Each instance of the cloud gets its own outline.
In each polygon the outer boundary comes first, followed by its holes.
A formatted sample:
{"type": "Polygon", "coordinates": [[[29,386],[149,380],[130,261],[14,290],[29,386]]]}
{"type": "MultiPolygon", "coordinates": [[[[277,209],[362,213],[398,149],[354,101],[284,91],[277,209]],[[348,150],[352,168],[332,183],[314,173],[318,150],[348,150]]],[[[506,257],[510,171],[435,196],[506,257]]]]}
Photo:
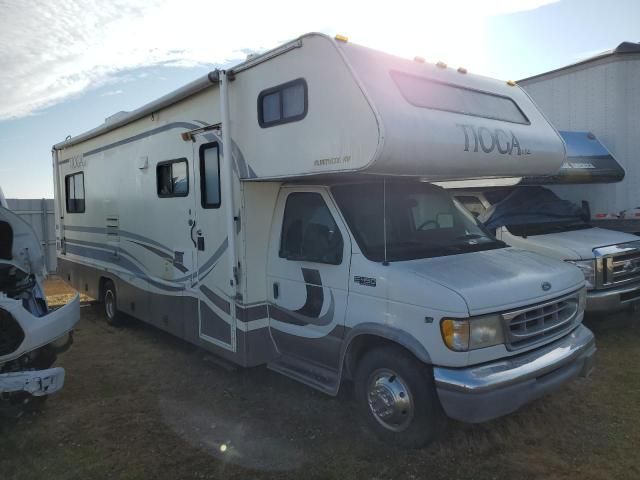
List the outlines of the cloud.
{"type": "Polygon", "coordinates": [[[0,0],[0,66],[0,84],[3,90],[0,100],[0,120],[28,115],[92,88],[117,81],[122,74],[132,69],[154,65],[190,67],[196,65],[221,65],[245,59],[247,52],[262,51],[308,31],[321,31],[331,34],[339,32],[347,34],[359,43],[405,56],[422,55],[434,61],[446,54],[457,61],[468,59],[467,66],[482,69],[484,55],[482,38],[485,20],[489,16],[536,8],[554,0],[526,0],[515,2],[506,0],[429,2],[349,2],[331,0],[315,3],[286,0],[254,3],[168,0],[34,0],[27,2],[19,0],[0,0]]]}
{"type": "Polygon", "coordinates": [[[104,96],[109,96],[118,95],[123,93],[123,91],[122,89],[118,89],[116,90],[110,90],[103,93],[99,96],[106,97],[104,96]]]}

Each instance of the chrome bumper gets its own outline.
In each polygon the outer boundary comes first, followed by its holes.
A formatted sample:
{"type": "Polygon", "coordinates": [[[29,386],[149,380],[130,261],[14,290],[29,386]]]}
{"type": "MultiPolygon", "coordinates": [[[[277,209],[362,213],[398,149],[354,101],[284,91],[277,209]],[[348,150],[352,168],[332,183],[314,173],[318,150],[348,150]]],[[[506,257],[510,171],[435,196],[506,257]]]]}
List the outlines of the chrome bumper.
{"type": "Polygon", "coordinates": [[[635,302],[640,302],[640,283],[633,284],[604,290],[592,290],[587,292],[587,298],[586,311],[591,312],[602,312],[619,310],[635,302]]]}
{"type": "Polygon", "coordinates": [[[44,370],[19,372],[0,374],[0,393],[8,393],[25,392],[35,396],[42,396],[54,393],[62,389],[64,384],[65,372],[63,368],[59,367],[44,370]]]}
{"type": "Polygon", "coordinates": [[[580,325],[569,334],[557,341],[526,353],[499,361],[461,369],[457,368],[434,367],[434,377],[441,404],[448,416],[457,420],[474,423],[486,421],[511,413],[527,403],[552,391],[578,376],[587,376],[593,368],[593,358],[596,350],[594,336],[586,326],[580,325]]]}

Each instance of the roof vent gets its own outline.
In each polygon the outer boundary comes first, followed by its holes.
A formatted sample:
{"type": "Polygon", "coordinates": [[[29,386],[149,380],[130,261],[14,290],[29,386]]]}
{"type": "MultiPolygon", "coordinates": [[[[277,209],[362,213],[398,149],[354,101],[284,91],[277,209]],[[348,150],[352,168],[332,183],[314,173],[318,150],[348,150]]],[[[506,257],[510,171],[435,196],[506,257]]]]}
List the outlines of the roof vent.
{"type": "Polygon", "coordinates": [[[111,124],[121,119],[130,113],[131,112],[125,111],[120,111],[106,118],[104,123],[107,124],[111,124]]]}

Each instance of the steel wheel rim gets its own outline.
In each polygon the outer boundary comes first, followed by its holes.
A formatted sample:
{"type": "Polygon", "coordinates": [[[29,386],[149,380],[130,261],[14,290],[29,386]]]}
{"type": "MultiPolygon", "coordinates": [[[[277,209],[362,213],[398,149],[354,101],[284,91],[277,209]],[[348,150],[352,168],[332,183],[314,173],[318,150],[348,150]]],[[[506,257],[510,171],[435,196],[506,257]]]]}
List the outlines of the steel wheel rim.
{"type": "Polygon", "coordinates": [[[107,316],[109,319],[113,319],[115,314],[115,298],[113,293],[111,290],[107,290],[105,294],[105,308],[107,316]]]}
{"type": "Polygon", "coordinates": [[[379,424],[390,431],[399,432],[404,430],[408,427],[412,420],[414,415],[414,404],[411,392],[407,382],[395,372],[389,369],[378,369],[372,373],[369,377],[367,388],[367,399],[370,412],[379,424]]]}

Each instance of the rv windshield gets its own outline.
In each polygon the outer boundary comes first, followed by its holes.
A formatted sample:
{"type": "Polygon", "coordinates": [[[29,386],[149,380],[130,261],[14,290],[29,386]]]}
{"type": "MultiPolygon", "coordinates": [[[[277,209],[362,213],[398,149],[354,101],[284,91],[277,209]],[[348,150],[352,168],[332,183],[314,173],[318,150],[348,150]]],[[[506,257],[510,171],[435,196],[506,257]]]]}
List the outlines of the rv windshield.
{"type": "Polygon", "coordinates": [[[385,225],[384,218],[386,217],[386,261],[398,261],[457,254],[505,247],[504,243],[497,240],[444,190],[425,183],[417,182],[387,182],[386,186],[382,183],[355,184],[336,186],[332,189],[335,198],[358,244],[366,257],[374,261],[385,261],[385,225]],[[382,208],[386,197],[386,215],[382,208]]]}

